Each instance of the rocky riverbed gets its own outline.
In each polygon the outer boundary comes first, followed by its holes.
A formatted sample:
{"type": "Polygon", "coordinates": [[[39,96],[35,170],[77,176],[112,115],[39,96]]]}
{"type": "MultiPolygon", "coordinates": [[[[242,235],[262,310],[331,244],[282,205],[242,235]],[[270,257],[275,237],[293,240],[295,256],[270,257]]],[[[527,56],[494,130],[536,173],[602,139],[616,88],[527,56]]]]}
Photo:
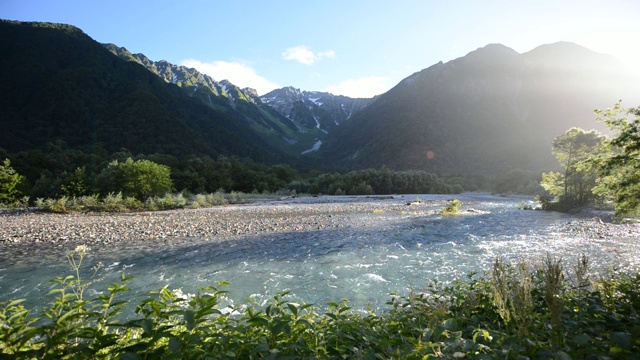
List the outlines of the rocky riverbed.
{"type": "MultiPolygon", "coordinates": [[[[0,213],[0,248],[20,248],[30,244],[37,244],[53,246],[83,244],[94,246],[124,241],[134,242],[163,240],[196,238],[209,241],[226,240],[232,237],[302,231],[316,231],[367,226],[370,220],[363,218],[361,223],[352,214],[381,214],[402,212],[406,217],[419,216],[434,212],[434,204],[445,206],[446,199],[424,202],[412,196],[346,197],[290,198],[280,200],[258,201],[247,204],[198,209],[186,209],[150,212],[53,214],[36,211],[17,211],[0,213]]],[[[588,238],[603,239],[613,237],[640,236],[640,227],[636,224],[612,224],[610,212],[576,214],[576,219],[567,223],[567,232],[584,235],[588,238]]],[[[475,212],[474,208],[467,208],[462,211],[475,212]]]]}
{"type": "Polygon", "coordinates": [[[0,214],[0,247],[22,246],[35,243],[58,244],[70,243],[75,244],[99,245],[122,241],[150,241],[172,238],[204,238],[209,240],[222,239],[230,236],[259,235],[282,232],[320,230],[358,226],[351,220],[345,222],[342,215],[356,213],[366,213],[405,210],[406,205],[402,199],[394,201],[393,197],[360,197],[350,199],[325,197],[320,198],[287,199],[279,201],[260,201],[249,204],[235,205],[198,209],[184,209],[167,211],[116,213],[82,213],[56,214],[33,211],[7,212],[0,214]]]}
{"type": "Polygon", "coordinates": [[[549,253],[564,259],[571,265],[580,254],[587,254],[597,272],[615,269],[637,273],[640,269],[640,230],[637,224],[614,224],[607,221],[611,215],[585,211],[574,215],[520,210],[521,203],[529,198],[493,196],[488,194],[456,194],[463,203],[460,216],[444,217],[439,214],[452,195],[411,195],[387,197],[346,196],[255,201],[251,203],[202,209],[125,213],[75,213],[60,215],[32,211],[0,213],[0,299],[26,298],[37,305],[51,288],[48,279],[69,271],[64,255],[79,245],[88,245],[91,250],[84,265],[88,271],[98,264],[105,264],[99,275],[107,283],[118,281],[123,272],[134,277],[135,296],[169,285],[191,291],[219,280],[231,280],[238,301],[254,298],[262,302],[272,297],[277,290],[290,289],[302,300],[322,304],[347,297],[363,308],[383,294],[424,284],[427,278],[445,281],[488,269],[497,256],[514,261],[525,258],[536,264],[549,253]]]}

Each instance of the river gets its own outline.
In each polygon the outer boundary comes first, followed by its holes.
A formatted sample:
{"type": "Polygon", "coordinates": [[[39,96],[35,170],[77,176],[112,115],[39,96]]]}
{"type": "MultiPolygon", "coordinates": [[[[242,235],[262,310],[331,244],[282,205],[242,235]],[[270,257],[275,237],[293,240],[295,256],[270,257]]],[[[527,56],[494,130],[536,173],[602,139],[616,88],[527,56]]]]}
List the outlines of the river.
{"type": "MultiPolygon", "coordinates": [[[[636,234],[604,237],[597,237],[575,228],[582,220],[569,215],[551,212],[521,210],[519,204],[532,202],[530,198],[493,196],[486,194],[462,194],[455,197],[463,201],[462,214],[444,217],[439,213],[451,195],[416,195],[388,198],[341,197],[330,200],[348,202],[354,200],[372,202],[385,210],[385,205],[403,203],[402,210],[365,212],[357,211],[347,214],[343,221],[352,222],[353,226],[317,231],[294,231],[228,238],[222,241],[172,239],[162,242],[119,243],[91,250],[84,264],[83,276],[88,279],[92,267],[99,263],[104,265],[95,275],[101,280],[89,289],[87,295],[94,296],[104,291],[106,285],[118,280],[123,272],[135,277],[129,284],[131,291],[124,296],[137,302],[151,291],[167,286],[188,293],[197,292],[199,287],[214,285],[216,281],[230,280],[228,301],[236,305],[251,302],[264,305],[279,291],[288,290],[292,301],[311,303],[324,307],[328,302],[349,299],[351,306],[358,308],[382,308],[392,292],[403,294],[424,289],[431,279],[446,283],[455,279],[465,278],[469,273],[487,271],[496,257],[500,256],[510,261],[525,260],[535,266],[539,265],[547,254],[564,259],[566,267],[571,267],[582,253],[590,257],[594,272],[627,271],[640,271],[640,244],[636,234]],[[424,201],[415,205],[403,205],[415,199],[424,201]]],[[[26,297],[28,307],[39,310],[46,302],[46,295],[54,286],[48,281],[55,277],[71,274],[61,249],[58,254],[49,247],[46,254],[27,251],[21,258],[5,253],[0,256],[0,301],[26,297]]],[[[323,199],[294,199],[289,204],[316,202],[321,205],[323,199]]]]}

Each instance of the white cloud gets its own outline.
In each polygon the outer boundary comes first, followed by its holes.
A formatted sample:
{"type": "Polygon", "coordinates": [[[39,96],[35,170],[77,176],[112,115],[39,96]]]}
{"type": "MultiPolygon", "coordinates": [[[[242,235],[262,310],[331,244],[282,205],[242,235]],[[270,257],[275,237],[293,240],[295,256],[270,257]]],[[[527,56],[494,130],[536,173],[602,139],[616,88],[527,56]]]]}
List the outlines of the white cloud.
{"type": "Polygon", "coordinates": [[[336,55],[335,51],[331,50],[327,50],[329,51],[320,52],[318,53],[318,57],[321,58],[330,58],[332,59],[336,57],[336,55]]]}
{"type": "Polygon", "coordinates": [[[256,89],[259,95],[263,95],[274,89],[281,88],[278,84],[272,82],[256,73],[255,69],[245,64],[237,62],[216,61],[210,62],[204,62],[194,59],[185,59],[180,64],[184,66],[194,68],[201,72],[210,76],[216,81],[227,80],[241,88],[249,87],[256,89]]]}
{"type": "Polygon", "coordinates": [[[335,95],[342,95],[357,98],[367,98],[384,93],[389,90],[389,78],[376,76],[371,76],[358,79],[348,79],[336,85],[330,85],[325,90],[335,95]]]}
{"type": "Polygon", "coordinates": [[[307,65],[311,65],[320,60],[324,58],[335,58],[336,56],[335,51],[331,50],[314,53],[310,47],[306,46],[297,46],[286,49],[282,54],[283,59],[296,61],[303,64],[307,65]]]}

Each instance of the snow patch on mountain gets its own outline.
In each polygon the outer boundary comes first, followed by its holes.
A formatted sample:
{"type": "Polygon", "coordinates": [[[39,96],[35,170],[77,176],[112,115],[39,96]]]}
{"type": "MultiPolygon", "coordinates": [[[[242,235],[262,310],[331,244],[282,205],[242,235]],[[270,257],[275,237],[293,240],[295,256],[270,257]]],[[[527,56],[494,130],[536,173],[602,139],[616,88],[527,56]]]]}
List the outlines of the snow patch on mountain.
{"type": "Polygon", "coordinates": [[[318,140],[314,145],[313,147],[309,149],[302,152],[301,154],[307,154],[313,152],[317,152],[320,148],[322,144],[322,141],[320,140],[318,140]]]}
{"type": "Polygon", "coordinates": [[[291,145],[293,145],[297,143],[297,140],[293,139],[288,139],[290,138],[283,137],[284,141],[291,145]]]}
{"type": "Polygon", "coordinates": [[[320,98],[308,98],[308,100],[309,100],[314,103],[314,104],[318,106],[322,106],[323,104],[324,103],[320,101],[319,102],[320,98]]]}
{"type": "Polygon", "coordinates": [[[318,116],[314,115],[313,116],[313,117],[316,123],[316,128],[322,131],[326,134],[328,133],[327,131],[321,128],[320,120],[318,116]]]}

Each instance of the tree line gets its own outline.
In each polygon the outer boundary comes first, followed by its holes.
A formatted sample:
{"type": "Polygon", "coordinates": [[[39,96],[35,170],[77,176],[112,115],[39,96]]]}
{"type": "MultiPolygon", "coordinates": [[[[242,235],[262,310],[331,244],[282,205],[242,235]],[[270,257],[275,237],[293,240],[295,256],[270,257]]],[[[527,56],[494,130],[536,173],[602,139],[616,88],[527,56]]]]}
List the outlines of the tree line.
{"type": "Polygon", "coordinates": [[[303,174],[286,164],[267,165],[236,157],[221,156],[216,159],[206,156],[190,156],[182,158],[164,154],[140,155],[135,156],[125,150],[108,156],[103,152],[85,153],[78,150],[67,148],[63,141],[47,144],[47,151],[34,150],[12,154],[0,153],[0,159],[4,158],[4,162],[0,163],[0,203],[7,205],[26,202],[33,203],[38,199],[76,198],[87,196],[106,196],[120,193],[124,198],[129,197],[142,201],[173,192],[184,192],[192,194],[204,194],[218,192],[271,193],[282,191],[291,194],[365,195],[403,193],[459,193],[473,187],[472,183],[462,178],[445,178],[423,171],[395,171],[388,168],[356,170],[344,173],[315,171],[303,174]]]}
{"type": "Polygon", "coordinates": [[[611,202],[619,216],[637,215],[640,211],[640,108],[624,109],[619,103],[610,109],[596,111],[598,117],[613,133],[611,139],[595,131],[573,128],[553,140],[552,149],[562,170],[535,174],[526,170],[505,168],[492,176],[443,176],[419,170],[397,171],[389,168],[354,170],[345,173],[313,171],[302,173],[286,164],[267,165],[244,158],[228,156],[211,157],[194,155],[179,158],[168,154],[134,155],[124,149],[111,155],[99,147],[90,153],[70,148],[62,141],[48,143],[45,150],[31,150],[10,154],[0,149],[0,203],[5,205],[33,203],[38,199],[49,198],[119,195],[143,201],[172,192],[199,194],[211,194],[215,192],[272,193],[279,191],[294,193],[341,195],[357,195],[423,193],[459,193],[465,191],[490,191],[494,193],[537,194],[544,209],[566,211],[572,209],[611,202]]]}

